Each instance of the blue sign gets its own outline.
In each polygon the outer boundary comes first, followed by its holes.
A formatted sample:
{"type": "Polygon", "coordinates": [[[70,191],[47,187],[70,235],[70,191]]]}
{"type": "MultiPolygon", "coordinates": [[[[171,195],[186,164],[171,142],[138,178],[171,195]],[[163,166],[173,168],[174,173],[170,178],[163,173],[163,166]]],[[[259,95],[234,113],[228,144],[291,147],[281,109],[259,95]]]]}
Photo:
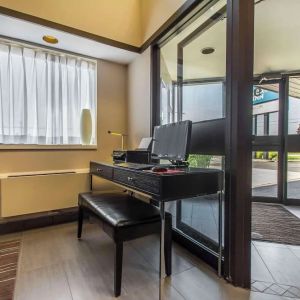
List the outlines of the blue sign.
{"type": "Polygon", "coordinates": [[[253,87],[253,105],[272,101],[280,99],[279,98],[279,93],[267,90],[266,90],[260,87],[253,87]]]}

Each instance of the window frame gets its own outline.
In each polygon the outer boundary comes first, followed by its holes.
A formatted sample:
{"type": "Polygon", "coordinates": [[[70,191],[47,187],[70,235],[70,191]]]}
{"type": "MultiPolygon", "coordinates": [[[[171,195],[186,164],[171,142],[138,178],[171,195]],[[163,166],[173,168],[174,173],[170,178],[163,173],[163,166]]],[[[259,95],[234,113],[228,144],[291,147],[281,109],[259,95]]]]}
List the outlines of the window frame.
{"type": "Polygon", "coordinates": [[[25,47],[30,49],[37,50],[52,54],[51,55],[72,57],[78,59],[82,59],[86,61],[89,61],[95,64],[95,122],[94,126],[95,136],[95,143],[87,145],[83,144],[6,144],[0,143],[0,151],[9,150],[67,150],[98,150],[98,144],[97,134],[98,128],[97,129],[98,118],[98,86],[97,82],[98,78],[98,66],[99,60],[96,58],[77,53],[62,49],[57,49],[53,47],[46,46],[31,42],[20,40],[14,38],[0,37],[0,43],[9,45],[10,46],[25,47]]]}

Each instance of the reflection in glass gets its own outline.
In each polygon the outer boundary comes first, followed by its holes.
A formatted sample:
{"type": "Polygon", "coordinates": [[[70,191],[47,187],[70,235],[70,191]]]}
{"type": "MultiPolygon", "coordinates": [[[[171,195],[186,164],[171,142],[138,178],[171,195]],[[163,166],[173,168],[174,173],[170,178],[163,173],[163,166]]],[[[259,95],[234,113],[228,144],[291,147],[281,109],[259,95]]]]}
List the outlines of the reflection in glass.
{"type": "Polygon", "coordinates": [[[269,114],[269,135],[278,135],[278,112],[274,112],[269,114]]]}
{"type": "Polygon", "coordinates": [[[182,103],[183,107],[182,109],[183,113],[182,120],[191,120],[194,122],[217,119],[224,117],[223,98],[223,82],[219,83],[196,84],[188,85],[183,85],[183,99],[182,103]]]}
{"type": "MultiPolygon", "coordinates": [[[[185,199],[175,202],[166,203],[167,210],[173,214],[173,225],[176,226],[176,229],[202,243],[214,250],[217,251],[218,239],[218,201],[217,194],[213,194],[185,199]]],[[[189,157],[190,166],[195,167],[203,167],[223,169],[223,165],[224,157],[220,156],[207,155],[191,154],[189,157]]]]}
{"type": "Polygon", "coordinates": [[[257,118],[256,121],[256,127],[257,125],[256,131],[256,135],[259,136],[263,136],[264,134],[264,115],[257,115],[256,118],[257,118]]]}
{"type": "MultiPolygon", "coordinates": [[[[287,181],[288,179],[287,188],[287,198],[295,199],[299,199],[300,199],[300,157],[300,152],[296,153],[295,152],[293,153],[288,153],[288,166],[287,181]]],[[[299,204],[300,202],[300,200],[299,200],[299,204]]]]}
{"type": "Polygon", "coordinates": [[[289,105],[288,118],[288,134],[293,135],[300,134],[300,77],[290,77],[289,80],[289,100],[288,107],[289,105]]]}
{"type": "Polygon", "coordinates": [[[252,168],[252,196],[259,197],[277,197],[278,181],[278,152],[273,151],[265,152],[261,151],[257,151],[253,153],[252,168]]]}
{"type": "Polygon", "coordinates": [[[278,121],[279,113],[278,115],[279,107],[279,84],[264,84],[262,85],[255,85],[253,88],[253,97],[252,101],[253,105],[253,133],[257,136],[267,136],[278,135],[278,121]]]}
{"type": "MultiPolygon", "coordinates": [[[[224,95],[226,68],[226,18],[224,18],[226,10],[226,0],[220,0],[206,6],[206,10],[184,29],[180,31],[160,48],[160,67],[161,87],[160,120],[161,124],[184,120],[190,120],[197,122],[223,118],[225,110],[224,95]],[[211,54],[205,55],[200,50],[207,47],[211,47],[216,50],[211,54]],[[203,31],[204,23],[208,26],[203,31]]],[[[218,234],[218,209],[217,194],[208,196],[198,197],[168,203],[166,206],[173,216],[173,227],[180,233],[187,236],[196,242],[204,244],[212,250],[217,250],[218,234]]],[[[190,165],[194,167],[217,167],[222,168],[222,158],[209,155],[192,154],[189,159],[190,165]]]]}

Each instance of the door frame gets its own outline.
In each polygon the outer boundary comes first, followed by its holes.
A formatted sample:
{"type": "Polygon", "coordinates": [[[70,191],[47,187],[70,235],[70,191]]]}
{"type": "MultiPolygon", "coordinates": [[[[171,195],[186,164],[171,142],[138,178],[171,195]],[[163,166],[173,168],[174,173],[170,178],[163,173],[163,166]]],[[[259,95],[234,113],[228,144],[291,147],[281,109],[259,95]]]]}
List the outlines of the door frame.
{"type": "MultiPolygon", "coordinates": [[[[251,187],[252,120],[251,107],[247,99],[251,98],[252,92],[253,68],[254,24],[254,0],[227,0],[227,14],[226,21],[227,25],[226,46],[226,87],[225,154],[225,207],[224,211],[225,219],[224,264],[224,278],[236,286],[250,288],[251,268],[251,187]]],[[[167,31],[164,37],[151,46],[151,133],[155,125],[159,125],[160,99],[160,53],[159,46],[177,32],[173,30],[170,35],[167,31]]],[[[184,242],[186,246],[192,248],[190,241],[187,238],[184,242]]],[[[206,5],[214,1],[199,1],[200,4],[206,5]]],[[[178,22],[182,19],[178,16],[178,22]]],[[[182,239],[182,235],[177,238],[182,239]]]]}
{"type": "MultiPolygon", "coordinates": [[[[270,203],[277,203],[285,205],[300,205],[300,199],[288,198],[288,175],[288,153],[293,152],[300,151],[300,135],[288,135],[289,109],[289,78],[295,76],[300,76],[300,72],[295,71],[293,72],[279,74],[277,73],[270,73],[269,76],[280,77],[266,82],[262,82],[261,85],[266,84],[272,84],[276,83],[279,84],[279,93],[278,136],[264,136],[254,137],[253,142],[253,151],[257,150],[258,151],[278,151],[278,177],[277,175],[278,192],[277,197],[261,197],[253,196],[251,201],[270,203]]],[[[253,85],[259,84],[260,78],[263,76],[257,77],[256,75],[253,85]]]]}
{"type": "Polygon", "coordinates": [[[262,86],[265,84],[278,84],[279,92],[279,100],[278,123],[278,136],[268,136],[270,135],[262,136],[253,135],[253,142],[252,151],[266,151],[264,152],[273,151],[277,151],[278,153],[277,181],[277,197],[252,196],[252,201],[256,202],[275,203],[282,203],[284,194],[284,187],[283,183],[284,173],[283,167],[285,166],[284,159],[284,148],[283,146],[284,140],[281,138],[284,131],[284,104],[284,100],[282,90],[285,88],[281,79],[268,80],[267,83],[261,82],[260,84],[260,78],[255,78],[253,81],[253,86],[258,85],[262,86]]]}

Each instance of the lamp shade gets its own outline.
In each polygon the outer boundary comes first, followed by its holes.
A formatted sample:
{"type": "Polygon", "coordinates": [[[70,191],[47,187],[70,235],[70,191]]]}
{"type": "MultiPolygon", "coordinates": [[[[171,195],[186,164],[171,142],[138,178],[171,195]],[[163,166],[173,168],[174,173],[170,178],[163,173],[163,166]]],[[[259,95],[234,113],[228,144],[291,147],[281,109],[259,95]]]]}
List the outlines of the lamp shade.
{"type": "Polygon", "coordinates": [[[81,136],[81,140],[82,144],[87,145],[89,145],[91,141],[92,131],[92,120],[91,113],[90,109],[82,109],[81,116],[80,124],[81,136]]]}

